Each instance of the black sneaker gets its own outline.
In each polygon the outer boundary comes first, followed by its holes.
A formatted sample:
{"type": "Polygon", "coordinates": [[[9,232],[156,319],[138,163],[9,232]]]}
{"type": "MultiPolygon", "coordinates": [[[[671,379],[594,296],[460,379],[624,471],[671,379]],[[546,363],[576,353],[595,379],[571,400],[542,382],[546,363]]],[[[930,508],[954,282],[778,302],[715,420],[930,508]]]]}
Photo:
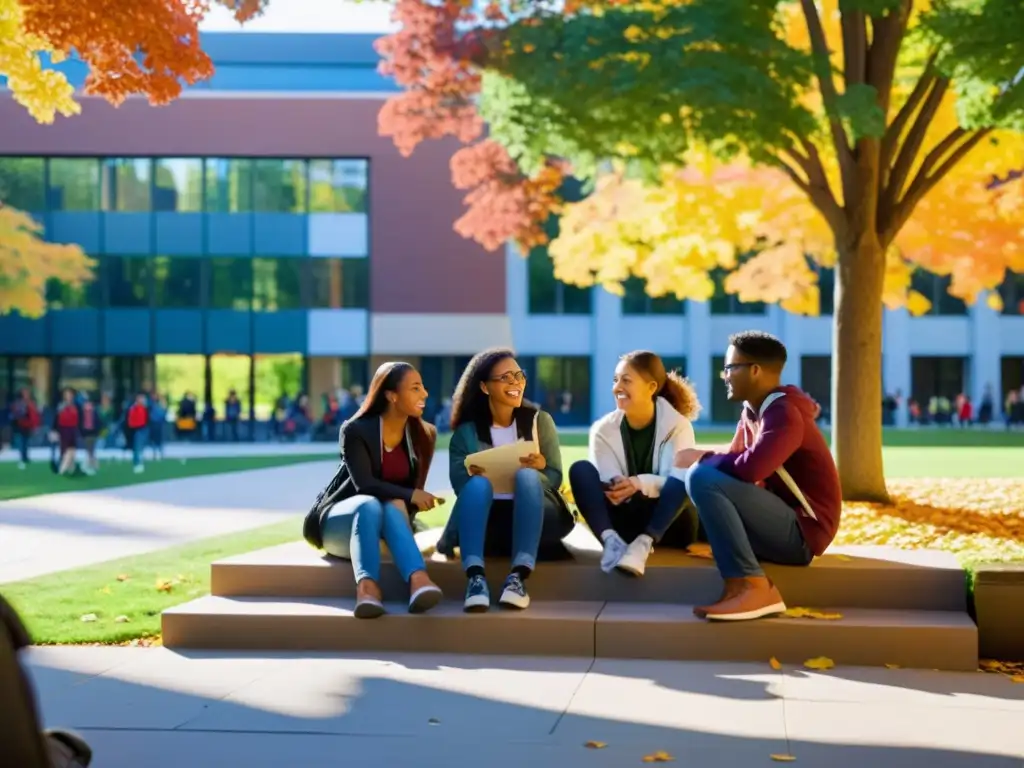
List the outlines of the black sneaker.
{"type": "Polygon", "coordinates": [[[472,613],[486,612],[490,606],[490,595],[488,585],[483,575],[478,574],[469,578],[465,594],[464,611],[472,613]]]}
{"type": "Polygon", "coordinates": [[[517,573],[511,573],[505,580],[502,593],[499,602],[500,606],[519,609],[524,609],[528,607],[530,603],[530,599],[522,579],[517,573]]]}

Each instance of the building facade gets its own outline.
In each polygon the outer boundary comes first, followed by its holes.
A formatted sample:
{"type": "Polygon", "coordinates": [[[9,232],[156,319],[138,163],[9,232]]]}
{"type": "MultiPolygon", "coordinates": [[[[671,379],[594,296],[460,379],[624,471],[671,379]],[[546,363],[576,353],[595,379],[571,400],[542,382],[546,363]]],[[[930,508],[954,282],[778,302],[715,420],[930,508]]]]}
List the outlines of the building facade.
{"type": "MultiPolygon", "coordinates": [[[[828,406],[831,338],[830,274],[824,273],[822,317],[803,318],[757,304],[743,304],[723,292],[708,303],[649,298],[634,280],[623,297],[557,282],[545,251],[490,253],[453,232],[464,194],[450,185],[449,159],[458,146],[452,141],[425,142],[407,159],[377,129],[377,113],[395,85],[377,73],[371,35],[207,34],[203,45],[216,62],[216,75],[164,108],[133,98],[118,108],[86,97],[81,115],[41,127],[7,96],[0,93],[0,201],[34,214],[53,241],[78,243],[97,260],[96,280],[82,291],[51,285],[44,318],[0,317],[0,392],[29,384],[47,402],[63,385],[112,393],[117,401],[140,388],[159,387],[173,402],[188,390],[219,405],[230,389],[237,389],[252,418],[265,419],[278,393],[318,395],[341,386],[364,385],[383,359],[407,359],[421,368],[435,409],[450,393],[469,356],[488,345],[512,346],[530,379],[528,395],[545,404],[562,424],[585,424],[612,405],[609,387],[618,354],[639,347],[654,349],[695,382],[709,420],[726,421],[734,415],[717,378],[729,333],[750,327],[773,331],[785,340],[793,357],[788,376],[828,406]]],[[[884,389],[924,398],[1021,387],[1024,368],[1024,279],[1015,276],[1003,286],[1005,310],[998,315],[983,302],[969,308],[947,295],[941,279],[922,274],[917,287],[934,299],[931,315],[912,319],[903,311],[885,312],[884,389]]],[[[85,80],[79,63],[64,65],[73,81],[85,80]]]]}

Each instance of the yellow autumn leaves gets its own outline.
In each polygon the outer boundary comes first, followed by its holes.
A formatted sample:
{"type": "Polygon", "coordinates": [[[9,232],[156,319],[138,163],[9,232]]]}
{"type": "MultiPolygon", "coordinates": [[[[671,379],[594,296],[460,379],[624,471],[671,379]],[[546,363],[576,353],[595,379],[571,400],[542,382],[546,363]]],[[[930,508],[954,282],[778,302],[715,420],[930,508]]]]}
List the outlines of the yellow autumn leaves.
{"type": "Polygon", "coordinates": [[[54,53],[46,41],[37,36],[26,34],[23,25],[23,10],[18,0],[0,0],[0,75],[8,77],[7,85],[16,101],[26,108],[33,118],[42,123],[52,123],[57,113],[68,116],[80,113],[80,105],[73,100],[74,89],[62,73],[43,68],[40,53],[54,53]]]}

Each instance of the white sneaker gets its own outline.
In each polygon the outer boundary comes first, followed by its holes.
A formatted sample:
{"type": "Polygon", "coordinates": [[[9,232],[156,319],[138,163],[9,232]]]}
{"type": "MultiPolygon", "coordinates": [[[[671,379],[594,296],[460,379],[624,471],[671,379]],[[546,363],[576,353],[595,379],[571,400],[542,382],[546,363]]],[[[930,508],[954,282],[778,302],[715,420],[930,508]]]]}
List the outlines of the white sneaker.
{"type": "Polygon", "coordinates": [[[133,469],[134,474],[140,474],[144,472],[144,466],[140,465],[136,465],[133,469]]]}
{"type": "Polygon", "coordinates": [[[616,566],[627,550],[627,545],[618,533],[614,531],[610,531],[604,540],[603,547],[603,552],[600,565],[601,569],[606,573],[610,573],[616,566]]]}
{"type": "Polygon", "coordinates": [[[653,540],[646,534],[641,534],[630,543],[616,565],[618,569],[639,577],[644,575],[646,562],[653,548],[653,540]]]}

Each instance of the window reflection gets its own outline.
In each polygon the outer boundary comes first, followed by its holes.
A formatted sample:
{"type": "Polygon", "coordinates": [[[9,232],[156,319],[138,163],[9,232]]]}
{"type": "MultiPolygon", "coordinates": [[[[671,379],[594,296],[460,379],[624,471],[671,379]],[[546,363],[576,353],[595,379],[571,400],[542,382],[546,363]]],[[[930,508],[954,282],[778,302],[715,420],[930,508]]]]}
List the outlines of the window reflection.
{"type": "Polygon", "coordinates": [[[45,191],[45,162],[43,158],[33,157],[0,157],[0,203],[24,211],[33,212],[42,211],[46,209],[45,191]]]}
{"type": "Polygon", "coordinates": [[[311,273],[310,278],[310,306],[314,308],[368,308],[368,259],[315,258],[309,260],[311,273]]]}
{"type": "Polygon", "coordinates": [[[215,258],[210,260],[210,281],[209,302],[210,308],[246,311],[251,309],[252,301],[253,283],[252,260],[247,258],[215,258]]]}
{"type": "Polygon", "coordinates": [[[306,210],[306,162],[299,160],[271,159],[256,159],[253,168],[253,207],[255,211],[266,212],[301,213],[306,210]]]}
{"type": "Polygon", "coordinates": [[[106,256],[104,260],[104,268],[109,306],[124,308],[144,307],[149,305],[149,283],[151,259],[140,257],[106,256]]]}
{"type": "Polygon", "coordinates": [[[154,161],[153,209],[157,211],[198,212],[202,210],[203,182],[203,161],[197,158],[184,159],[162,158],[154,161]]]}
{"type": "Polygon", "coordinates": [[[254,258],[252,262],[253,268],[253,309],[259,311],[271,311],[302,308],[301,287],[301,259],[287,258],[254,258]]]}
{"type": "Polygon", "coordinates": [[[318,159],[309,161],[310,197],[310,212],[356,212],[363,213],[367,212],[366,199],[368,180],[368,164],[365,160],[318,159]]]}
{"type": "Polygon", "coordinates": [[[98,158],[50,158],[49,163],[49,187],[47,197],[47,202],[50,209],[60,211],[95,211],[100,209],[100,167],[98,158]]]}
{"type": "Polygon", "coordinates": [[[252,210],[252,160],[240,158],[207,158],[205,164],[205,210],[209,212],[222,213],[248,212],[252,210]]]}
{"type": "Polygon", "coordinates": [[[131,212],[149,211],[151,207],[150,189],[151,171],[151,163],[150,159],[126,158],[109,158],[104,160],[102,179],[102,206],[104,211],[131,212]]]}
{"type": "Polygon", "coordinates": [[[201,303],[200,289],[201,269],[202,262],[198,258],[158,256],[152,260],[154,305],[158,307],[173,308],[199,307],[201,303]]]}

